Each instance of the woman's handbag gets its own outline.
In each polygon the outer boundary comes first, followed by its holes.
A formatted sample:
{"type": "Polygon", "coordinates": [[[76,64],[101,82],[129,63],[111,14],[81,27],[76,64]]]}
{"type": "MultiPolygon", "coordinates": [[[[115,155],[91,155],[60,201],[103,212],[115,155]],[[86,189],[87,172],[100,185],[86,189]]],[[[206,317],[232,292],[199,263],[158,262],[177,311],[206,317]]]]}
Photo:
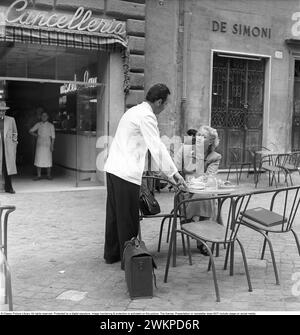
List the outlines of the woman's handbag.
{"type": "Polygon", "coordinates": [[[138,238],[133,238],[129,241],[125,242],[123,256],[123,263],[125,270],[125,277],[127,284],[128,289],[131,299],[140,298],[153,297],[153,279],[156,287],[156,280],[154,272],[154,268],[158,268],[157,267],[152,256],[147,249],[144,242],[139,240],[138,238]]]}
{"type": "Polygon", "coordinates": [[[139,201],[140,205],[140,209],[143,215],[155,215],[160,213],[160,207],[152,192],[150,191],[148,187],[143,184],[141,186],[140,193],[140,197],[139,201]]]}

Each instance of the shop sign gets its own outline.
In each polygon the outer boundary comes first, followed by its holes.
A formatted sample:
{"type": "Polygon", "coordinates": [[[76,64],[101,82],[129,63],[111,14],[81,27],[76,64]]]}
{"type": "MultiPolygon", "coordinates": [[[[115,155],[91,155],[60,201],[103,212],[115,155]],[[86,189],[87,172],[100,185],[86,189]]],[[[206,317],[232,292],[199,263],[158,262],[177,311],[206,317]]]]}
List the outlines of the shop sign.
{"type": "MultiPolygon", "coordinates": [[[[77,75],[75,73],[74,78],[74,82],[67,83],[61,86],[60,89],[60,94],[67,94],[72,92],[76,92],[78,88],[76,83],[77,79],[77,75]]],[[[96,87],[97,83],[97,77],[89,77],[90,75],[88,70],[87,69],[84,73],[83,80],[84,83],[88,84],[88,87],[96,87]]]]}
{"type": "Polygon", "coordinates": [[[92,11],[83,7],[77,8],[73,15],[59,13],[54,11],[48,12],[35,10],[28,7],[28,0],[16,0],[8,7],[4,13],[4,21],[7,25],[14,24],[30,27],[51,28],[93,33],[118,35],[124,38],[126,34],[126,29],[125,22],[114,20],[116,19],[107,19],[94,17],[92,11]]]}
{"type": "Polygon", "coordinates": [[[236,35],[252,37],[257,37],[269,39],[271,38],[271,29],[272,28],[247,25],[239,23],[235,23],[231,25],[228,24],[228,22],[224,21],[213,20],[211,25],[211,29],[213,32],[230,33],[233,35],[236,35]]]}

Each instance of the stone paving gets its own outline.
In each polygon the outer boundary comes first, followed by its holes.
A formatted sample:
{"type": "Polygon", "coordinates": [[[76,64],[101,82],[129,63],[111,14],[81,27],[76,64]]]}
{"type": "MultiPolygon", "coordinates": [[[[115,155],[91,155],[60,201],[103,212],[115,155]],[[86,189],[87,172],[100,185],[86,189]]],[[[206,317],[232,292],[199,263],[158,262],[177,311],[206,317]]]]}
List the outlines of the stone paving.
{"type": "MultiPolygon", "coordinates": [[[[120,264],[106,265],[102,257],[103,252],[106,190],[91,190],[87,191],[30,193],[13,195],[1,194],[1,204],[13,204],[18,208],[10,217],[8,235],[8,257],[13,279],[14,311],[95,311],[99,312],[120,311],[132,312],[141,311],[300,311],[300,296],[297,295],[300,285],[292,279],[292,275],[300,272],[300,259],[292,234],[278,235],[272,237],[281,283],[280,287],[276,285],[269,251],[263,261],[259,258],[263,240],[258,234],[245,228],[240,230],[240,238],[246,251],[254,291],[249,293],[241,256],[237,247],[235,255],[235,275],[231,277],[223,268],[225,250],[221,248],[220,257],[216,258],[217,273],[221,297],[221,303],[216,303],[212,273],[207,271],[208,258],[199,254],[193,243],[193,265],[189,266],[187,257],[182,255],[182,246],[179,242],[177,268],[170,268],[168,283],[163,283],[163,279],[168,246],[165,240],[165,231],[161,253],[156,252],[159,232],[159,221],[150,219],[142,221],[142,234],[148,248],[153,254],[158,266],[156,273],[157,279],[157,288],[152,299],[131,300],[128,295],[123,271],[120,270],[120,264]],[[292,287],[297,289],[292,294],[292,287]]],[[[163,192],[157,196],[163,211],[171,210],[173,193],[163,192]]],[[[295,230],[300,235],[300,212],[296,219],[295,230]]],[[[243,186],[253,188],[250,178],[242,177],[247,181],[243,186]]],[[[268,199],[262,198],[257,200],[260,205],[267,204],[268,199]]],[[[259,184],[266,187],[266,179],[259,184]]]]}

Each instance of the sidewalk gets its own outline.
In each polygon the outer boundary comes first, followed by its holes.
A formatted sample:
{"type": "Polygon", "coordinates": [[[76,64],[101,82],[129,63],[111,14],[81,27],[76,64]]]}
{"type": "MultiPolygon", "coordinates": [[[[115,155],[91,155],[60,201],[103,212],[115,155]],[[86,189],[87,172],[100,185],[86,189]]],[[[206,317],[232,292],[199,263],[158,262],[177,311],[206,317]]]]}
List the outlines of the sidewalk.
{"type": "MultiPolygon", "coordinates": [[[[1,194],[1,204],[12,204],[18,208],[10,217],[8,235],[8,259],[11,269],[13,281],[14,311],[21,311],[221,311],[300,311],[300,296],[292,295],[292,287],[296,282],[292,280],[292,274],[300,271],[300,260],[292,234],[271,236],[273,243],[281,282],[281,286],[276,286],[270,255],[267,250],[266,260],[259,260],[263,239],[258,234],[246,229],[241,229],[240,238],[246,251],[254,292],[248,292],[246,278],[240,252],[236,247],[235,268],[235,275],[231,278],[228,272],[222,269],[225,251],[221,248],[221,255],[216,260],[217,273],[221,297],[221,303],[216,303],[215,294],[211,272],[207,272],[208,258],[199,254],[193,243],[193,266],[188,265],[188,259],[182,255],[181,245],[179,242],[177,268],[170,268],[168,284],[163,283],[163,279],[168,246],[165,240],[166,230],[163,237],[162,252],[156,253],[159,230],[159,220],[143,220],[142,225],[142,234],[148,248],[153,253],[158,266],[156,273],[158,289],[154,289],[155,296],[151,299],[129,300],[123,271],[120,270],[120,264],[106,265],[102,259],[103,252],[106,190],[95,190],[70,192],[16,193],[15,195],[1,194]]],[[[172,193],[163,192],[157,196],[163,210],[169,210],[172,206],[172,193]]],[[[247,179],[243,174],[243,187],[253,188],[252,176],[247,179]]],[[[300,238],[299,213],[294,226],[300,238]]],[[[265,186],[267,182],[265,175],[258,186],[265,186]]],[[[264,205],[268,199],[261,199],[260,205],[264,205]]],[[[300,183],[300,178],[295,176],[294,181],[300,183]]],[[[234,183],[234,174],[230,177],[234,183]]]]}

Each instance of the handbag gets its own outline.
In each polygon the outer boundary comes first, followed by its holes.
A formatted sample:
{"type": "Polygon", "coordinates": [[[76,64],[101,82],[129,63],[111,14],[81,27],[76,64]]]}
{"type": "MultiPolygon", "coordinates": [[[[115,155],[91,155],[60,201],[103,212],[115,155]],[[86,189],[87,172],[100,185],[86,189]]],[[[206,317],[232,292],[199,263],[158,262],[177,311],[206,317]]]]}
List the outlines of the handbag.
{"type": "Polygon", "coordinates": [[[155,215],[160,213],[160,208],[159,204],[155,198],[154,195],[146,185],[142,184],[141,187],[140,192],[140,196],[139,201],[140,209],[143,215],[155,215]]]}
{"type": "Polygon", "coordinates": [[[153,280],[156,287],[156,278],[153,270],[157,268],[154,260],[152,256],[147,249],[144,242],[139,240],[138,238],[133,238],[129,241],[125,242],[124,247],[123,257],[123,261],[125,272],[125,277],[128,289],[129,294],[131,299],[140,298],[153,297],[153,280]]]}

